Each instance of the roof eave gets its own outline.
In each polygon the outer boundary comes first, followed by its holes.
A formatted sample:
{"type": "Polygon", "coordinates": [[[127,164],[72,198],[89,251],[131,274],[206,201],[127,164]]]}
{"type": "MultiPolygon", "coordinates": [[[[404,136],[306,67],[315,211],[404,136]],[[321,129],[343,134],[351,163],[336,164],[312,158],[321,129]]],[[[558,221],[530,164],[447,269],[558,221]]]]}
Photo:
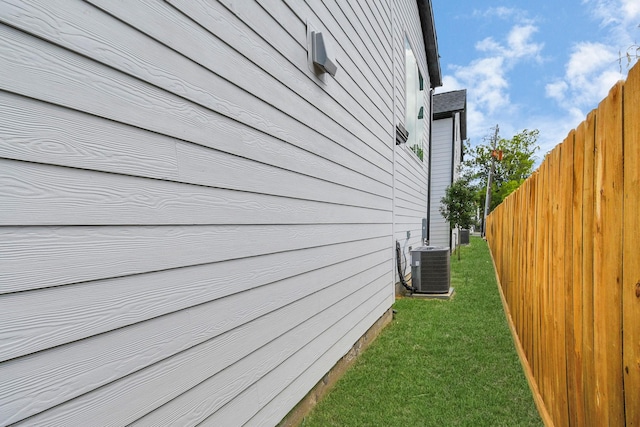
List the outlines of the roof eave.
{"type": "Polygon", "coordinates": [[[427,59],[427,63],[431,86],[433,88],[442,86],[442,77],[439,58],[437,42],[437,38],[431,0],[417,0],[423,35],[427,59]]]}

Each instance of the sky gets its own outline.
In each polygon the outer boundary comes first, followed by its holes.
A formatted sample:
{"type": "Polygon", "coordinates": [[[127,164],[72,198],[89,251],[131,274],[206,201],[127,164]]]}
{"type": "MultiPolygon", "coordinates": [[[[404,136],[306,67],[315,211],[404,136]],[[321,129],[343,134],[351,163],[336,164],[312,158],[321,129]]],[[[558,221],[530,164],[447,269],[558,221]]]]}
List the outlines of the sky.
{"type": "Polygon", "coordinates": [[[640,0],[466,0],[432,0],[443,81],[443,86],[436,89],[436,93],[467,88],[467,136],[472,145],[485,143],[492,134],[491,128],[498,124],[501,138],[509,138],[525,129],[538,129],[540,133],[538,140],[537,164],[556,145],[562,142],[572,128],[577,127],[608,93],[611,87],[626,76],[628,69],[625,51],[640,42],[640,0]]]}

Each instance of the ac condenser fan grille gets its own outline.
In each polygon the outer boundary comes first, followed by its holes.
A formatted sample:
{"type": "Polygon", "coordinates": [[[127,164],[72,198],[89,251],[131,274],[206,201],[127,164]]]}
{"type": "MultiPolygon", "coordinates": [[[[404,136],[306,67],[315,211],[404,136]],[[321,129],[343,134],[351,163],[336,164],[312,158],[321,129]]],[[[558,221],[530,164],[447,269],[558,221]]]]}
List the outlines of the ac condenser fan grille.
{"type": "Polygon", "coordinates": [[[411,251],[412,284],[418,293],[445,293],[449,292],[450,284],[450,257],[449,248],[445,247],[420,247],[411,251]]]}

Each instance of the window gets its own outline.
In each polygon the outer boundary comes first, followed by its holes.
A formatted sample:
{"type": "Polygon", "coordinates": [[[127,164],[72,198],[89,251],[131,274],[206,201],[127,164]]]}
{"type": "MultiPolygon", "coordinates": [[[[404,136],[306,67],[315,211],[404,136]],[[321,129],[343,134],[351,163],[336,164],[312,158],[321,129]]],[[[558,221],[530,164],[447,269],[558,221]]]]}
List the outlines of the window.
{"type": "Polygon", "coordinates": [[[413,151],[420,160],[423,160],[424,112],[424,107],[423,103],[424,97],[424,81],[417,65],[417,61],[410,45],[408,38],[405,37],[406,75],[406,111],[405,126],[408,132],[407,146],[413,151]]]}

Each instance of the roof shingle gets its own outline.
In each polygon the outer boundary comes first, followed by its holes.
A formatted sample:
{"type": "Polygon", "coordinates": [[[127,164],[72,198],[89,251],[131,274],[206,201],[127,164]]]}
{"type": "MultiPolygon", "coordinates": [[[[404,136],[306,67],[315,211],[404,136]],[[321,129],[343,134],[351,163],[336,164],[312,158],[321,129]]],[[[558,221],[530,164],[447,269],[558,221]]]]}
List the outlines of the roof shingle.
{"type": "Polygon", "coordinates": [[[456,113],[460,113],[461,137],[463,141],[467,138],[466,107],[466,89],[452,91],[433,95],[433,119],[436,120],[451,117],[456,113]]]}

